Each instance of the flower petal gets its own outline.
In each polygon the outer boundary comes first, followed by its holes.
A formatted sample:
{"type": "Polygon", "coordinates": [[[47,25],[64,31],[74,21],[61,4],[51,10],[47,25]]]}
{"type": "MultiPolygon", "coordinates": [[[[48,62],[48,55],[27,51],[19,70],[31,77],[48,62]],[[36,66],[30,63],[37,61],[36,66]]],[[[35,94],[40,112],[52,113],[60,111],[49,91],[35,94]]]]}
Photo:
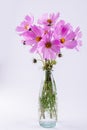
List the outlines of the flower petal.
{"type": "Polygon", "coordinates": [[[70,41],[72,42],[68,41],[66,42],[65,47],[71,49],[75,48],[77,45],[77,41],[75,39],[74,41],[70,41]]]}
{"type": "Polygon", "coordinates": [[[37,51],[37,44],[35,44],[35,46],[34,44],[30,50],[30,52],[34,53],[35,52],[37,51]]]}
{"type": "Polygon", "coordinates": [[[66,37],[67,40],[71,40],[75,38],[76,35],[75,32],[70,32],[66,37]]]}
{"type": "Polygon", "coordinates": [[[16,30],[17,32],[21,32],[25,30],[24,29],[23,27],[17,26],[16,30]]]}

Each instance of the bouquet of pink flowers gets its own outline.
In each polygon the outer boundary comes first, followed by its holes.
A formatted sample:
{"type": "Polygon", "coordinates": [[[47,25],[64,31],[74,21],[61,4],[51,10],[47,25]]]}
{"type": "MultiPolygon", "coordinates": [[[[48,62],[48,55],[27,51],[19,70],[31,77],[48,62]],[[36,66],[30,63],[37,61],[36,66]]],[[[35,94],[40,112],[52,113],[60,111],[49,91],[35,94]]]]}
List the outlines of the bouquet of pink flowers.
{"type": "Polygon", "coordinates": [[[31,47],[30,49],[30,53],[31,52],[39,53],[43,59],[52,60],[56,59],[57,56],[60,56],[61,52],[62,49],[65,48],[70,49],[74,49],[79,50],[79,48],[82,44],[81,40],[80,39],[82,35],[82,34],[79,27],[78,27],[74,30],[70,23],[67,23],[63,20],[59,20],[59,13],[55,14],[53,13],[51,14],[45,14],[40,18],[38,19],[37,24],[34,24],[34,17],[30,15],[25,16],[25,18],[23,22],[21,22],[20,26],[17,26],[16,31],[19,32],[19,35],[24,37],[23,38],[22,43],[31,47]]]}
{"type": "MultiPolygon", "coordinates": [[[[40,117],[39,122],[41,126],[46,127],[54,127],[56,123],[57,119],[56,94],[56,87],[55,80],[53,79],[51,71],[53,67],[56,63],[56,58],[62,56],[62,52],[61,54],[63,48],[70,49],[74,49],[79,50],[80,46],[82,45],[82,41],[81,40],[82,34],[79,27],[78,27],[74,30],[70,23],[67,23],[63,20],[59,20],[59,13],[55,14],[53,13],[51,14],[45,14],[40,18],[38,19],[37,24],[34,24],[34,17],[30,15],[25,16],[25,18],[23,22],[18,26],[17,25],[16,31],[20,33],[18,34],[23,37],[22,43],[25,45],[31,46],[30,47],[30,52],[39,54],[42,62],[43,64],[43,69],[45,73],[45,77],[43,82],[41,91],[39,99],[40,108],[39,106],[40,117]]],[[[36,63],[38,59],[34,59],[33,62],[36,63]]]]}

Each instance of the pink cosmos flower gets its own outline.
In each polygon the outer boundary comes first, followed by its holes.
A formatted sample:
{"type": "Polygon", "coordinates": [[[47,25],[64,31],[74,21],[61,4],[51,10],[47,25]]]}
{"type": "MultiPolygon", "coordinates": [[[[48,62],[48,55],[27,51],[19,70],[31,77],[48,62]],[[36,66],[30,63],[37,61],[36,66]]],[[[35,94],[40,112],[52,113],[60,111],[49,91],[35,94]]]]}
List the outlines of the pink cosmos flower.
{"type": "Polygon", "coordinates": [[[60,41],[61,45],[61,47],[65,47],[69,49],[72,49],[76,47],[77,45],[77,41],[75,39],[76,33],[74,32],[73,31],[71,26],[68,22],[66,25],[64,21],[60,21],[57,25],[55,30],[54,33],[54,37],[60,41]]]}
{"type": "Polygon", "coordinates": [[[26,32],[25,44],[27,45],[31,45],[31,50],[29,51],[33,52],[37,52],[35,51],[39,50],[38,44],[39,45],[43,37],[44,32],[41,27],[37,26],[33,25],[35,26],[32,26],[31,31],[27,33],[26,32]]]}
{"type": "Polygon", "coordinates": [[[32,25],[34,20],[33,16],[27,16],[29,15],[25,16],[25,20],[22,22],[21,22],[20,26],[17,26],[16,31],[20,33],[20,35],[24,36],[23,35],[28,31],[31,30],[31,25],[32,25]]]}
{"type": "Polygon", "coordinates": [[[59,16],[59,13],[55,14],[53,13],[49,15],[48,14],[44,14],[42,17],[43,18],[38,19],[38,24],[42,24],[42,25],[50,27],[51,26],[55,25],[55,23],[56,23],[59,16]]]}
{"type": "Polygon", "coordinates": [[[55,59],[57,55],[60,51],[60,46],[59,41],[55,39],[56,40],[52,39],[52,34],[46,34],[43,39],[41,43],[39,44],[40,46],[39,45],[40,49],[40,52],[42,55],[44,59],[55,59]]]}

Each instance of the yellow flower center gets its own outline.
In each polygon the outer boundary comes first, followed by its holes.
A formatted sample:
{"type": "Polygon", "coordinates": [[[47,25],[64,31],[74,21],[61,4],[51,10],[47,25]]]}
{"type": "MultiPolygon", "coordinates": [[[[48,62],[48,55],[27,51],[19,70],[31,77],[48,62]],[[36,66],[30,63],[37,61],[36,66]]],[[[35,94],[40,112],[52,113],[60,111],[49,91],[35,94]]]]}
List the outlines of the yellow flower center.
{"type": "Polygon", "coordinates": [[[29,25],[25,25],[25,29],[28,30],[29,29],[29,25]]]}
{"type": "Polygon", "coordinates": [[[61,38],[60,41],[62,44],[65,42],[65,38],[61,38]]]}
{"type": "Polygon", "coordinates": [[[49,19],[46,21],[50,24],[53,22],[51,21],[53,20],[49,19]]]}
{"type": "Polygon", "coordinates": [[[39,42],[42,38],[43,37],[37,36],[36,39],[37,42],[39,42]]]}
{"type": "Polygon", "coordinates": [[[51,48],[52,45],[51,42],[46,42],[45,47],[47,48],[51,48]]]}

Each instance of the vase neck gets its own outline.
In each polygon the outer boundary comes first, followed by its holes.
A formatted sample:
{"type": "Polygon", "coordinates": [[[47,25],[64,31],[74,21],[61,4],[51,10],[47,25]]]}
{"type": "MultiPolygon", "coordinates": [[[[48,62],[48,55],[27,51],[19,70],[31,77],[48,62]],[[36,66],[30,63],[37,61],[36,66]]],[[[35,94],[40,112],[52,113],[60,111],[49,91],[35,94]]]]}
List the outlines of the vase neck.
{"type": "Polygon", "coordinates": [[[45,80],[47,81],[51,81],[52,71],[53,70],[45,70],[45,80]]]}

